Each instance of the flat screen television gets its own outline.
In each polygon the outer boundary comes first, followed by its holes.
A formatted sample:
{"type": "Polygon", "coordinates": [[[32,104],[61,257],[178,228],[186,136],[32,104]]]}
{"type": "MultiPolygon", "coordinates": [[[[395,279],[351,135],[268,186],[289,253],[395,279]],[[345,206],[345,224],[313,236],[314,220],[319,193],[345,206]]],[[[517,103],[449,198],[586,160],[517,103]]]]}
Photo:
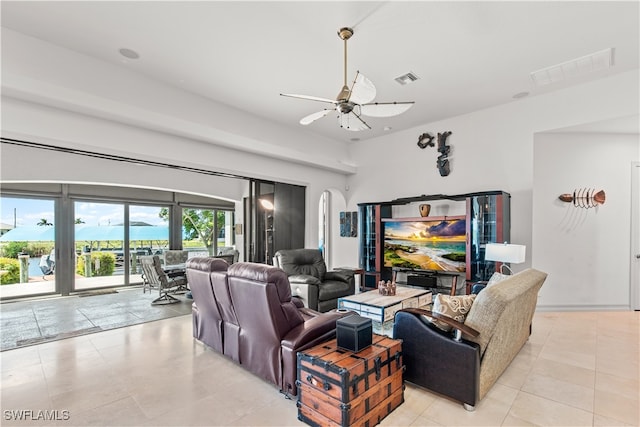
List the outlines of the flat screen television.
{"type": "Polygon", "coordinates": [[[454,217],[432,217],[405,219],[389,219],[383,220],[384,247],[384,267],[398,267],[419,270],[449,272],[464,272],[466,268],[466,220],[464,216],[454,217]]]}

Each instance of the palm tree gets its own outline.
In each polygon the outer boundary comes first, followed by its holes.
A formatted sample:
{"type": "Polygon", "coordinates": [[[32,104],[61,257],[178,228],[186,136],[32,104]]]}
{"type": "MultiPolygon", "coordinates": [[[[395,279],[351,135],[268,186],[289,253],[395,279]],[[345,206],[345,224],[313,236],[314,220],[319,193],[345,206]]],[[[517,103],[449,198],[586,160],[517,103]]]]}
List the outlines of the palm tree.
{"type": "Polygon", "coordinates": [[[42,218],[37,224],[39,226],[52,226],[53,224],[49,222],[46,218],[42,218]]]}

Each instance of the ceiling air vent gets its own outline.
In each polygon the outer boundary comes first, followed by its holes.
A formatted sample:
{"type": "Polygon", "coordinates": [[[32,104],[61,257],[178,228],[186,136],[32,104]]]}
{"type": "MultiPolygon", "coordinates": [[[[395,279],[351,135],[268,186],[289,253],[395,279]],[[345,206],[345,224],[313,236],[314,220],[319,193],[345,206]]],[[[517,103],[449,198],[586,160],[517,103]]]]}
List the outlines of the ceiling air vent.
{"type": "Polygon", "coordinates": [[[531,77],[534,83],[538,86],[542,86],[580,76],[597,71],[610,68],[613,64],[613,57],[614,51],[611,47],[588,55],[535,71],[531,73],[531,77]]]}
{"type": "Polygon", "coordinates": [[[402,85],[406,85],[407,84],[415,81],[419,79],[417,75],[412,72],[409,72],[405,74],[396,78],[395,77],[395,81],[402,85]]]}

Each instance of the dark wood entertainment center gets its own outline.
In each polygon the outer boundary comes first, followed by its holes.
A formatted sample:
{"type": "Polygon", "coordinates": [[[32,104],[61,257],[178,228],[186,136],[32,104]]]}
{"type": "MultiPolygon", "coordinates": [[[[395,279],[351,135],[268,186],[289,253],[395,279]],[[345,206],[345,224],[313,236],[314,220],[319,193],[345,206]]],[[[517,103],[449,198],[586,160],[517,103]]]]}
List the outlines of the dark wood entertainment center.
{"type": "MultiPolygon", "coordinates": [[[[510,194],[503,191],[487,191],[482,192],[452,195],[437,194],[397,199],[385,202],[359,203],[359,266],[364,271],[362,283],[365,288],[376,288],[379,280],[393,280],[398,272],[407,273],[406,284],[428,288],[436,288],[438,277],[450,277],[452,282],[452,295],[455,291],[456,282],[463,274],[467,283],[488,280],[496,269],[496,262],[483,260],[486,243],[510,241],[510,194]],[[392,219],[392,207],[438,200],[449,200],[465,204],[466,243],[465,248],[465,272],[458,273],[413,269],[392,268],[384,265],[384,220],[392,219]]],[[[400,220],[411,218],[396,218],[400,220]]]]}

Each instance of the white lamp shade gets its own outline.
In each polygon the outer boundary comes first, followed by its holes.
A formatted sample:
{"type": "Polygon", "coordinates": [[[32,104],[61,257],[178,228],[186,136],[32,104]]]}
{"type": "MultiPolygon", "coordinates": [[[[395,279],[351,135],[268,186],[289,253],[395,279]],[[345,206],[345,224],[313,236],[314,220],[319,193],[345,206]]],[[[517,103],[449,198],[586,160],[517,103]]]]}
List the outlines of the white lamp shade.
{"type": "Polygon", "coordinates": [[[267,199],[258,199],[265,210],[270,211],[274,210],[274,203],[267,199]]]}
{"type": "Polygon", "coordinates": [[[526,250],[526,246],[522,245],[503,243],[505,244],[497,243],[486,243],[485,260],[490,261],[496,261],[506,263],[513,263],[517,264],[525,261],[526,250]]]}

